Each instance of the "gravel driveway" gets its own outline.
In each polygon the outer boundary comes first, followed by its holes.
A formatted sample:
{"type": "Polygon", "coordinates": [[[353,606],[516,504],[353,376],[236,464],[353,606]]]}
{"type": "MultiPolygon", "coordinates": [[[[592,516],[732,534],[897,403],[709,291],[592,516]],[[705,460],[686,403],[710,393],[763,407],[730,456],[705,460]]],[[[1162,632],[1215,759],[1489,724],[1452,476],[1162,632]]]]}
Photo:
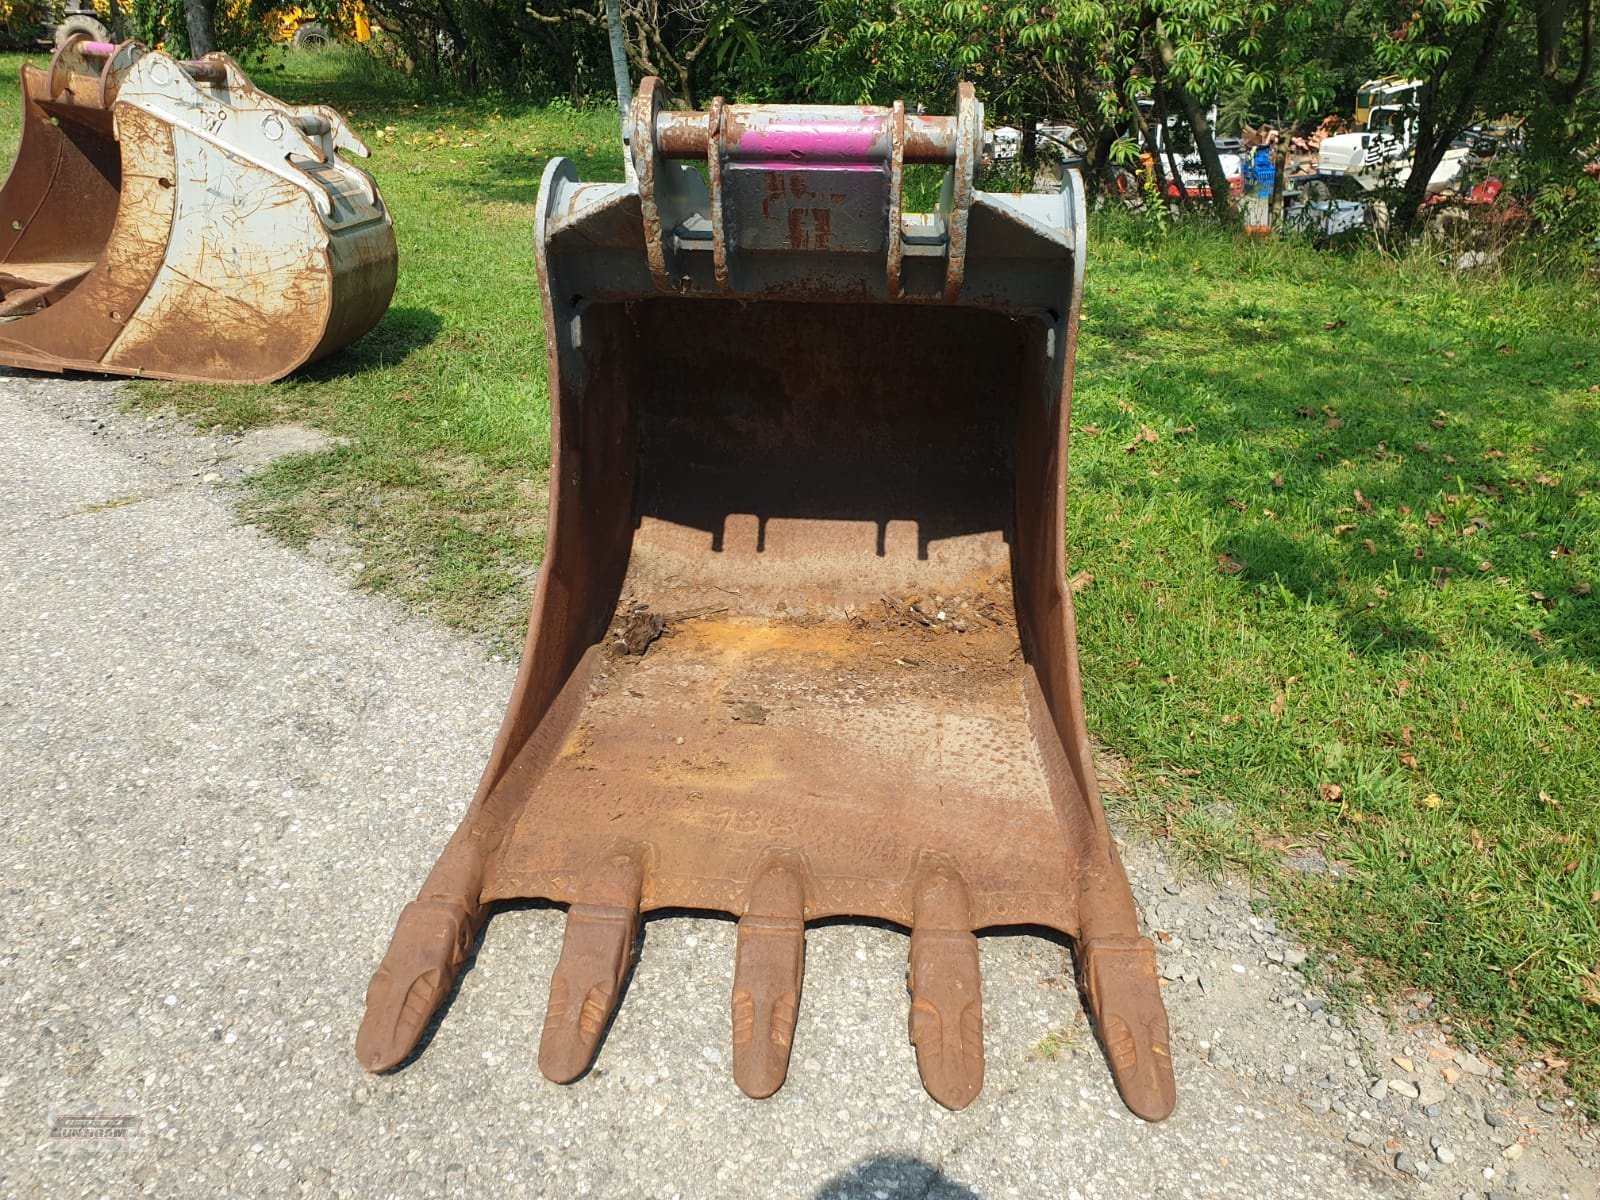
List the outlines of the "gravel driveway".
{"type": "Polygon", "coordinates": [[[731,1079],[728,1010],[735,927],[725,919],[650,918],[637,970],[593,1072],[570,1088],[546,1083],[533,1061],[563,914],[539,905],[500,911],[426,1051],[394,1075],[366,1077],[351,1053],[366,984],[393,926],[469,799],[511,684],[513,666],[385,600],[353,591],[334,568],[278,545],[234,517],[231,482],[275,451],[315,445],[307,431],[197,436],[168,421],[121,414],[113,384],[0,374],[0,885],[0,1196],[122,1195],[984,1197],[1596,1196],[1596,1134],[1559,1099],[1537,1106],[1485,1060],[1446,1040],[1425,1002],[1387,1022],[1371,1009],[1333,1014],[1297,968],[1304,956],[1240,890],[1185,878],[1149,843],[1125,849],[1148,926],[1162,932],[1180,1097],[1175,1117],[1150,1127],[1123,1110],[1080,1012],[1064,945],[1038,936],[982,939],[989,1078],[977,1103],[952,1115],[923,1094],[906,1034],[906,937],[893,929],[832,923],[812,930],[791,1080],[771,1101],[746,1100],[731,1079]],[[122,1129],[132,1140],[64,1136],[122,1129]]]}

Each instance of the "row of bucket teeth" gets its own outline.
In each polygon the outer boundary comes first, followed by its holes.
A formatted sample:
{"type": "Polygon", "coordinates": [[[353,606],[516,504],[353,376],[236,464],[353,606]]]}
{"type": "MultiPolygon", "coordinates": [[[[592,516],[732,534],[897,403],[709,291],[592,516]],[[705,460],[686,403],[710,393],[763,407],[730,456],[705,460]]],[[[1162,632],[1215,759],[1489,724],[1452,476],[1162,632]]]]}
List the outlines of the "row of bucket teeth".
{"type": "MultiPolygon", "coordinates": [[[[643,856],[618,854],[591,871],[569,911],[561,953],[553,974],[538,1059],[541,1072],[555,1082],[571,1082],[588,1069],[615,1008],[636,946],[643,875],[643,856]]],[[[932,1097],[953,1110],[967,1106],[981,1090],[983,1075],[981,996],[976,938],[966,926],[969,908],[965,886],[954,874],[938,870],[924,879],[917,893],[908,984],[911,995],[910,1031],[923,1079],[932,1097]]],[[[732,1002],[733,1075],[741,1091],[758,1100],[774,1094],[786,1079],[804,972],[804,875],[795,864],[780,862],[767,865],[753,885],[746,913],[739,919],[732,1002]]]]}
{"type": "MultiPolygon", "coordinates": [[[[934,1100],[951,1109],[965,1108],[981,1092],[984,1075],[983,1020],[979,956],[967,886],[955,870],[932,865],[915,882],[908,975],[909,1031],[923,1083],[934,1100]]],[[[554,971],[538,1054],[540,1072],[556,1083],[572,1082],[588,1070],[618,1004],[637,947],[647,855],[629,850],[605,855],[582,876],[568,910],[562,948],[554,971]]],[[[735,1081],[745,1094],[760,1100],[779,1090],[787,1075],[804,973],[805,875],[798,861],[778,857],[759,869],[738,927],[732,1002],[732,1064],[735,1081]]],[[[356,1055],[371,1072],[391,1069],[409,1056],[468,955],[482,915],[455,900],[421,899],[405,908],[389,951],[370,986],[356,1055]]],[[[1174,1087],[1151,945],[1142,938],[1100,940],[1081,947],[1086,991],[1119,1086],[1134,1111],[1157,1120],[1171,1109],[1174,1087]]]]}

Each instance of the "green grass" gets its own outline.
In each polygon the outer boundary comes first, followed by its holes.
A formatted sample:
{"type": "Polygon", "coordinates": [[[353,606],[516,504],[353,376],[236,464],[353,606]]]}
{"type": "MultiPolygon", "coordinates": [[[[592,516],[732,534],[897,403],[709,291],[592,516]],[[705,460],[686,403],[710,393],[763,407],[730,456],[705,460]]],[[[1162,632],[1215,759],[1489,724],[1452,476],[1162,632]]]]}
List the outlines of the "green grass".
{"type": "MultiPolygon", "coordinates": [[[[1427,988],[1466,1035],[1490,1046],[1570,1060],[1569,1079],[1592,1109],[1600,1098],[1600,619],[1600,308],[1593,285],[1527,276],[1453,277],[1426,259],[1329,254],[1182,228],[1160,238],[1106,216],[1093,225],[1075,407],[1070,523],[1072,569],[1095,577],[1077,596],[1090,721],[1097,740],[1128,763],[1129,789],[1113,800],[1123,820],[1169,834],[1197,860],[1251,869],[1291,923],[1321,948],[1327,981],[1356,992],[1427,988]],[[1334,873],[1288,869],[1289,862],[1332,863],[1334,873]]],[[[344,55],[275,57],[257,80],[287,100],[332,102],[349,114],[394,213],[403,263],[394,307],[373,336],[286,384],[251,389],[141,385],[136,403],[175,408],[206,427],[298,420],[351,439],[348,445],[279,463],[248,489],[246,511],[291,543],[330,535],[354,545],[365,581],[494,641],[518,635],[542,541],[548,407],[531,246],[532,207],[543,162],[565,152],[588,178],[621,177],[611,113],[426,99],[344,55]]]]}
{"type": "Polygon", "coordinates": [[[1078,597],[1088,707],[1095,736],[1134,765],[1133,814],[1206,857],[1255,865],[1301,929],[1324,946],[1354,949],[1372,982],[1433,990],[1492,1042],[1514,1037],[1573,1062],[1573,1081],[1593,1104],[1600,1036],[1600,600],[1600,413],[1597,296],[1566,281],[1452,279],[1423,259],[1345,258],[1181,232],[1150,248],[1104,236],[1093,242],[1075,406],[1070,531],[1073,563],[1097,577],[1078,597]],[[1311,850],[1345,869],[1337,876],[1280,869],[1311,850]],[[1127,450],[1144,427],[1160,438],[1127,450]]]}

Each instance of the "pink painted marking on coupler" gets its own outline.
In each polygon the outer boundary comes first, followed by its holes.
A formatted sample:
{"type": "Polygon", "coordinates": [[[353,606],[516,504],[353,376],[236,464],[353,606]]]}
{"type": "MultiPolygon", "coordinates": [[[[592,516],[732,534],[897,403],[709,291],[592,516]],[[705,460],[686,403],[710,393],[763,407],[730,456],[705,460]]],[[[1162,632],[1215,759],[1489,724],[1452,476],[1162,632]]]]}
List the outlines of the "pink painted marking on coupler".
{"type": "Polygon", "coordinates": [[[855,122],[828,121],[809,118],[771,118],[747,125],[739,137],[736,147],[730,147],[730,156],[742,159],[785,160],[789,163],[859,163],[884,158],[888,145],[887,131],[883,119],[870,116],[855,122]]]}
{"type": "Polygon", "coordinates": [[[777,172],[822,169],[833,172],[880,174],[885,170],[883,164],[871,162],[862,163],[850,162],[799,160],[788,158],[768,160],[743,160],[730,164],[729,170],[755,170],[777,172]]]}
{"type": "Polygon", "coordinates": [[[86,41],[78,44],[79,52],[87,56],[109,57],[116,52],[116,44],[105,42],[86,41]]]}

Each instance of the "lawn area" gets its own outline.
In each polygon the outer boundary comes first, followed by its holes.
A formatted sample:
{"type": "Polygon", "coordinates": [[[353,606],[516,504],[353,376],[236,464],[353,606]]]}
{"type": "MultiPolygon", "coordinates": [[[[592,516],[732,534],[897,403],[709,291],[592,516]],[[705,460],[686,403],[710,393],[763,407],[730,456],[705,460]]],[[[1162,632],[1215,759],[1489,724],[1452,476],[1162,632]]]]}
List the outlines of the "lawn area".
{"type": "MultiPolygon", "coordinates": [[[[1247,867],[1321,954],[1326,980],[1387,996],[1409,986],[1430,992],[1464,1037],[1503,1051],[1504,1062],[1543,1054],[1593,1110],[1600,1101],[1600,380],[1600,295],[1591,281],[1451,275],[1426,259],[1334,254],[1183,228],[1156,238],[1106,216],[1092,226],[1075,406],[1069,531],[1091,732],[1127,764],[1128,788],[1110,801],[1123,822],[1168,834],[1198,861],[1247,867]]],[[[351,439],[338,449],[278,463],[244,495],[248,515],[292,543],[330,535],[354,546],[364,584],[384,589],[503,647],[518,637],[542,543],[548,408],[530,229],[539,173],[550,155],[568,154],[586,178],[621,178],[612,113],[418,98],[343,55],[273,57],[256,81],[287,100],[331,102],[350,116],[394,214],[402,257],[400,286],[385,322],[358,346],[281,385],[240,389],[139,385],[134,403],[175,408],[205,427],[297,420],[351,439]]],[[[4,135],[14,140],[15,94],[5,99],[4,135]]]]}

